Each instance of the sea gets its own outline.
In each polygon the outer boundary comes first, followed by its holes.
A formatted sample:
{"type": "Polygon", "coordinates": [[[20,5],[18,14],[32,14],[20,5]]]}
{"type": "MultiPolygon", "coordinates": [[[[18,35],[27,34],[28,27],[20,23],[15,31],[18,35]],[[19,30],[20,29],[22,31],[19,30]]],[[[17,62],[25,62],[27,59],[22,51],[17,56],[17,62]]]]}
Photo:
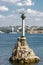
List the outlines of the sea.
{"type": "MultiPolygon", "coordinates": [[[[14,47],[17,42],[17,38],[21,36],[22,34],[21,33],[9,34],[5,33],[7,34],[3,33],[5,34],[0,34],[0,65],[19,65],[17,64],[13,64],[9,62],[9,59],[12,53],[12,51],[14,47]]],[[[27,40],[26,38],[28,46],[32,49],[33,49],[36,55],[40,57],[40,59],[39,63],[31,64],[32,65],[43,65],[43,34],[32,34],[26,33],[26,36],[27,40]]],[[[29,63],[28,65],[30,65],[29,63]]],[[[21,64],[20,63],[20,65],[21,65],[21,64]]]]}

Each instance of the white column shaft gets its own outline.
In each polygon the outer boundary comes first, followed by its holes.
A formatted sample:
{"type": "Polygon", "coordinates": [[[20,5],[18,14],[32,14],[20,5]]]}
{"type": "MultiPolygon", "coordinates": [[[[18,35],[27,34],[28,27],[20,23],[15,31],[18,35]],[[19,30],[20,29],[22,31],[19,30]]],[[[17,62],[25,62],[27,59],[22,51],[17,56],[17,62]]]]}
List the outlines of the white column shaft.
{"type": "Polygon", "coordinates": [[[24,37],[25,35],[25,20],[23,20],[22,23],[22,33],[24,37]]]}

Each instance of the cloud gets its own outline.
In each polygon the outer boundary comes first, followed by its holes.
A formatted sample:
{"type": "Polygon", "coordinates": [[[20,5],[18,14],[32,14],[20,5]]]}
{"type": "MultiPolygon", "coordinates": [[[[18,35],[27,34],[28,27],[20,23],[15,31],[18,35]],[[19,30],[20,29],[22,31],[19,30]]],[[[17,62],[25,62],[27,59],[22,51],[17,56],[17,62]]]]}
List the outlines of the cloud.
{"type": "Polygon", "coordinates": [[[33,0],[28,0],[24,1],[25,3],[25,5],[30,6],[35,4],[31,1],[33,0]]]}
{"type": "MultiPolygon", "coordinates": [[[[39,26],[41,26],[42,25],[43,27],[43,12],[42,12],[36,10],[28,9],[27,10],[24,8],[20,8],[22,9],[17,9],[16,11],[13,15],[13,13],[5,16],[4,15],[0,15],[0,22],[2,26],[5,25],[9,26],[10,25],[15,25],[13,26],[17,25],[21,25],[22,21],[21,22],[20,13],[19,16],[16,12],[18,12],[25,11],[26,13],[25,12],[26,18],[26,25],[31,26],[36,26],[34,25],[39,26]]],[[[15,10],[14,9],[14,11],[15,11],[15,10]]]]}
{"type": "Polygon", "coordinates": [[[0,15],[0,20],[2,17],[2,19],[6,17],[2,15],[0,15]]]}
{"type": "Polygon", "coordinates": [[[24,5],[20,2],[16,4],[19,6],[23,6],[24,5]]]}
{"type": "Polygon", "coordinates": [[[35,18],[35,21],[41,21],[41,18],[35,18]]]}
{"type": "Polygon", "coordinates": [[[39,26],[43,26],[43,12],[38,11],[36,10],[28,9],[24,11],[28,12],[26,14],[26,25],[32,26],[36,26],[34,25],[39,26]]]}
{"type": "Polygon", "coordinates": [[[12,13],[11,15],[6,16],[9,18],[10,18],[14,17],[12,13]]]}
{"type": "Polygon", "coordinates": [[[2,1],[10,3],[15,3],[21,0],[2,0],[2,1]]]}
{"type": "Polygon", "coordinates": [[[33,3],[32,0],[2,0],[2,1],[10,3],[14,3],[12,4],[17,3],[18,6],[26,6],[24,5],[29,6],[34,5],[34,1],[33,3]]]}
{"type": "Polygon", "coordinates": [[[9,9],[5,6],[0,6],[0,11],[8,11],[9,9]]]}
{"type": "Polygon", "coordinates": [[[32,0],[24,0],[26,1],[18,2],[17,5],[20,6],[30,6],[34,5],[34,1],[33,3],[32,0]]]}
{"type": "Polygon", "coordinates": [[[38,10],[29,9],[21,8],[13,11],[15,12],[19,12],[20,13],[24,12],[26,14],[30,16],[37,16],[39,17],[43,16],[43,12],[37,11],[38,10]]]}
{"type": "Polygon", "coordinates": [[[43,16],[43,12],[39,14],[39,16],[43,16]]]}
{"type": "Polygon", "coordinates": [[[34,15],[37,15],[39,12],[35,10],[29,9],[27,9],[27,12],[34,15]]]}
{"type": "Polygon", "coordinates": [[[18,9],[15,11],[21,13],[26,11],[25,10],[24,8],[23,8],[19,9],[18,9]]]}
{"type": "Polygon", "coordinates": [[[13,26],[22,24],[21,23],[21,22],[19,18],[19,15],[15,14],[11,14],[9,15],[5,15],[7,16],[1,15],[0,16],[0,26],[7,26],[12,25],[13,26]]]}
{"type": "Polygon", "coordinates": [[[32,16],[39,16],[39,17],[43,16],[43,12],[37,11],[38,10],[27,9],[27,13],[28,13],[32,16]]]}
{"type": "Polygon", "coordinates": [[[27,9],[28,14],[29,13],[33,13],[36,14],[38,12],[36,11],[31,9],[27,9]]]}
{"type": "Polygon", "coordinates": [[[9,15],[5,18],[9,18],[10,20],[10,18],[15,19],[17,18],[17,15],[11,14],[9,15]]]}

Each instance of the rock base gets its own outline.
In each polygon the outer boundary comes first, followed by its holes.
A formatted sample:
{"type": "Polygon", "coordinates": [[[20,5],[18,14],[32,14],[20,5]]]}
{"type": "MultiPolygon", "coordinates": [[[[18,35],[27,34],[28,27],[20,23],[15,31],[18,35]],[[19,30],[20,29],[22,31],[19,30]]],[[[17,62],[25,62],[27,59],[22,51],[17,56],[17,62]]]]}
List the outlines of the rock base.
{"type": "Polygon", "coordinates": [[[35,54],[32,49],[31,50],[27,44],[26,39],[26,37],[20,37],[22,38],[18,38],[18,41],[16,46],[14,47],[12,55],[9,60],[12,62],[16,61],[20,63],[34,63],[39,62],[40,58],[37,56],[35,54]]]}

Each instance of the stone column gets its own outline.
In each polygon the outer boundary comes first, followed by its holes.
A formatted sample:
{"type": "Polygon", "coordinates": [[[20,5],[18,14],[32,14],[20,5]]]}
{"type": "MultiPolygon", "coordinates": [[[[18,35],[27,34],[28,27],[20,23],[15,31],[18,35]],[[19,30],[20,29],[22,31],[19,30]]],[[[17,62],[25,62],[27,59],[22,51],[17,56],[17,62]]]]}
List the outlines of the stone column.
{"type": "Polygon", "coordinates": [[[22,20],[22,36],[25,36],[25,20],[22,20]]]}
{"type": "Polygon", "coordinates": [[[23,14],[21,15],[22,21],[22,36],[26,37],[25,36],[25,15],[23,14]]]}

